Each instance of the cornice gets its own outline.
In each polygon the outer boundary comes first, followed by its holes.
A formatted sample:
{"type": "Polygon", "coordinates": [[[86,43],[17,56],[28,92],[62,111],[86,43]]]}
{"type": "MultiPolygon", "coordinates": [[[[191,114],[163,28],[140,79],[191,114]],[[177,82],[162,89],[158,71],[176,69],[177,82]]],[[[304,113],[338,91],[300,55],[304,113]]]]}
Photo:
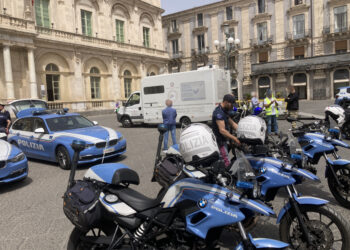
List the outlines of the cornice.
{"type": "Polygon", "coordinates": [[[195,34],[200,34],[204,33],[208,31],[208,27],[204,26],[200,27],[197,27],[193,29],[192,33],[195,34]]]}
{"type": "Polygon", "coordinates": [[[255,15],[255,17],[253,17],[251,21],[254,23],[257,23],[258,22],[270,20],[272,15],[268,13],[263,13],[255,15]]]}
{"type": "Polygon", "coordinates": [[[328,0],[327,4],[330,6],[343,5],[345,5],[349,3],[349,1],[347,0],[328,0]]]}
{"type": "Polygon", "coordinates": [[[306,12],[309,10],[310,6],[305,4],[299,4],[301,5],[297,5],[290,8],[287,12],[288,15],[293,15],[306,12]]]}

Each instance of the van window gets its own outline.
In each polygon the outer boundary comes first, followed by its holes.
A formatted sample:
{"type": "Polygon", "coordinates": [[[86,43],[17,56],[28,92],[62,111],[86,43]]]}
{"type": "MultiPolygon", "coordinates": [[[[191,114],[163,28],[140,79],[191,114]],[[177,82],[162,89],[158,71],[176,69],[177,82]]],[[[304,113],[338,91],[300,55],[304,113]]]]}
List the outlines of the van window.
{"type": "Polygon", "coordinates": [[[144,89],[144,93],[145,95],[152,94],[157,94],[164,93],[164,86],[160,85],[162,86],[145,87],[144,89]]]}

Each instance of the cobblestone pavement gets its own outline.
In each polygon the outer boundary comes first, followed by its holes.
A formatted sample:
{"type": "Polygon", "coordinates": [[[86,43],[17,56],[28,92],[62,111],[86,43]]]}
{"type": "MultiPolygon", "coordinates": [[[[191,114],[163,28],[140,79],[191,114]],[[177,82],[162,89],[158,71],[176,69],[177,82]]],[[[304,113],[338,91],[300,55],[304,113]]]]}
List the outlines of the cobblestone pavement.
{"type": "MultiPolygon", "coordinates": [[[[23,249],[27,250],[36,249],[65,249],[68,237],[73,227],[63,214],[62,207],[62,198],[68,180],[69,172],[61,170],[57,165],[35,160],[29,160],[29,166],[30,170],[28,178],[22,182],[0,186],[0,250],[5,250],[23,249]]],[[[155,127],[137,127],[128,129],[120,128],[114,115],[101,115],[103,116],[88,117],[92,120],[97,120],[101,125],[111,127],[119,130],[127,140],[128,146],[126,155],[113,161],[124,162],[139,173],[142,183],[135,189],[153,198],[159,190],[158,184],[150,182],[154,161],[158,135],[155,127]]],[[[312,195],[330,200],[333,205],[348,221],[350,217],[350,211],[337,206],[335,200],[329,192],[327,184],[323,177],[324,169],[324,161],[319,166],[319,175],[322,179],[322,183],[314,183],[308,182],[299,188],[304,195],[312,195]]],[[[252,232],[257,237],[268,237],[278,239],[278,228],[275,223],[275,219],[265,219],[260,220],[258,227],[252,232]]],[[[281,192],[274,202],[275,211],[279,211],[284,203],[285,193],[281,192]]],[[[319,112],[321,104],[307,104],[301,103],[302,107],[306,107],[313,112],[319,112]]],[[[81,178],[89,166],[82,166],[77,173],[77,177],[81,178]]],[[[285,121],[280,121],[280,128],[285,131],[288,125],[285,121]]],[[[348,152],[343,151],[339,152],[346,158],[350,158],[348,152]]]]}

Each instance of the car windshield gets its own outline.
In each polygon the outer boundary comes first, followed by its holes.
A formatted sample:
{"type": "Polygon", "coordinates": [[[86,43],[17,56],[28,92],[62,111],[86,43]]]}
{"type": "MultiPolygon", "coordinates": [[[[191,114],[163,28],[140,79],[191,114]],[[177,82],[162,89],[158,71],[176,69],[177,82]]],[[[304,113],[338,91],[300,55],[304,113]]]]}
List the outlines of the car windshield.
{"type": "Polygon", "coordinates": [[[93,123],[84,117],[78,115],[76,116],[65,116],[52,118],[46,119],[47,124],[50,130],[54,132],[69,130],[82,128],[93,127],[94,125],[93,123]]]}
{"type": "Polygon", "coordinates": [[[28,109],[31,108],[43,108],[48,109],[47,103],[43,101],[37,100],[20,100],[22,101],[17,101],[11,104],[16,110],[18,112],[22,110],[28,109]]]}

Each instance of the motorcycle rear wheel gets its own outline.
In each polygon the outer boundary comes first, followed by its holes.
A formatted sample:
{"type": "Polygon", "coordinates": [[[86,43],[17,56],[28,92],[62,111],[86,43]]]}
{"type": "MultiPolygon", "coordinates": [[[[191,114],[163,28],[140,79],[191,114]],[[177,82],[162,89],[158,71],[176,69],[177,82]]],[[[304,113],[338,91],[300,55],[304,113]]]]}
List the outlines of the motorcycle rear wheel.
{"type": "Polygon", "coordinates": [[[346,208],[350,208],[350,163],[349,165],[341,166],[333,166],[334,170],[334,171],[343,187],[340,187],[337,183],[333,175],[329,173],[328,181],[328,185],[330,190],[334,197],[340,204],[341,205],[346,208]]]}
{"type": "Polygon", "coordinates": [[[306,205],[300,205],[299,207],[305,224],[308,228],[312,243],[312,246],[308,246],[303,237],[295,212],[290,209],[283,217],[280,224],[280,239],[285,242],[289,243],[292,249],[296,249],[315,250],[315,249],[322,250],[334,249],[345,250],[350,249],[350,230],[349,226],[342,216],[329,206],[327,205],[320,206],[306,205]]]}

